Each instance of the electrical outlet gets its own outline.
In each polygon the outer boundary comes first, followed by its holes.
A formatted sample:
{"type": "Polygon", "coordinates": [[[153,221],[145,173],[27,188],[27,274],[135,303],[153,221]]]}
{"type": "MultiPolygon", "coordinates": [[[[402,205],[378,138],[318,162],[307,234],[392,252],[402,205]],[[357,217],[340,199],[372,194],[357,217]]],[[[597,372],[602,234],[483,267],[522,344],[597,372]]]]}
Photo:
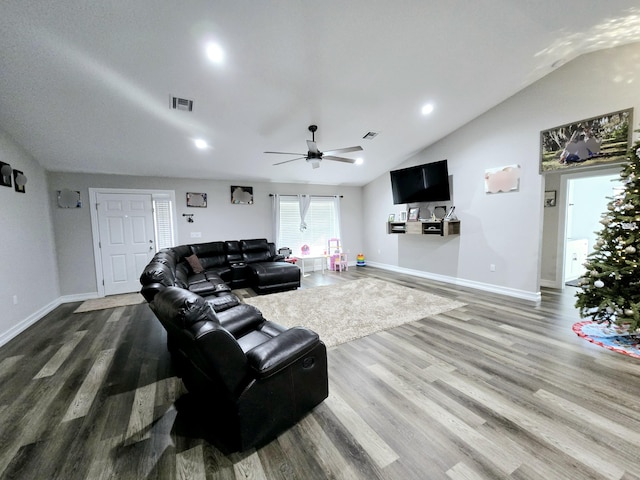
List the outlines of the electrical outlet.
{"type": "Polygon", "coordinates": [[[491,272],[495,272],[496,270],[496,265],[494,264],[490,264],[489,268],[491,272]]]}
{"type": "Polygon", "coordinates": [[[202,235],[201,232],[191,232],[190,234],[191,238],[201,238],[202,235]]]}
{"type": "Polygon", "coordinates": [[[17,295],[13,295],[13,304],[16,305],[18,304],[18,297],[17,295]]]}

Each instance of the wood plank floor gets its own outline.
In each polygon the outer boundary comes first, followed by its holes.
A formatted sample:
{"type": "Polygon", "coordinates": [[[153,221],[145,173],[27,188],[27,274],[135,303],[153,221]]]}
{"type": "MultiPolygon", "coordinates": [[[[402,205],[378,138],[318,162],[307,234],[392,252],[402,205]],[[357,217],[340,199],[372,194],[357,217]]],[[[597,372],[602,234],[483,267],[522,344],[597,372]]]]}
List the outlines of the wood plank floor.
{"type": "Polygon", "coordinates": [[[542,303],[538,305],[368,267],[351,268],[346,272],[315,273],[303,279],[303,289],[371,276],[463,301],[467,306],[334,347],[329,351],[330,397],[294,427],[260,450],[225,456],[203,439],[197,425],[186,422],[175,403],[185,390],[173,373],[165,347],[165,333],[146,304],[75,314],[77,303],[63,305],[0,349],[0,477],[22,479],[429,479],[469,480],[480,479],[640,479],[640,361],[603,349],[578,338],[569,327],[579,319],[573,305],[573,291],[544,290],[542,303]]]}

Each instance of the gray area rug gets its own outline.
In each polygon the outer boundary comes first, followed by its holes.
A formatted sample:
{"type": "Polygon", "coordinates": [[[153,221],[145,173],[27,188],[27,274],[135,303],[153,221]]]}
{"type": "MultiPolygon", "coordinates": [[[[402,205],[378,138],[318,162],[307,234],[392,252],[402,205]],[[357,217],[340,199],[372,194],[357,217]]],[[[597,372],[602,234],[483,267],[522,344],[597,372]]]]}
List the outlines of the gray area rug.
{"type": "Polygon", "coordinates": [[[380,280],[368,278],[346,282],[336,285],[297,290],[242,299],[246,303],[256,306],[263,314],[265,318],[287,327],[304,326],[318,333],[323,342],[330,347],[403,324],[448,311],[466,305],[463,303],[380,280]]]}
{"type": "Polygon", "coordinates": [[[139,304],[145,301],[141,294],[137,293],[129,293],[125,294],[108,296],[106,297],[88,300],[82,303],[73,313],[80,313],[118,307],[139,304]]]}

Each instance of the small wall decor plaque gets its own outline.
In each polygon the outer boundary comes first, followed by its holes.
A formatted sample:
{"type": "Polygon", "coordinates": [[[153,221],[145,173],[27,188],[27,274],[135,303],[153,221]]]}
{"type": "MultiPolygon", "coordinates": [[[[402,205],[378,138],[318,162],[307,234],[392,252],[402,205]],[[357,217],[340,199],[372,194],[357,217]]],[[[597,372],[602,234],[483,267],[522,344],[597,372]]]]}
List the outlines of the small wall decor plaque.
{"type": "Polygon", "coordinates": [[[247,186],[235,186],[231,185],[231,204],[253,204],[253,187],[247,186]]]}
{"type": "Polygon", "coordinates": [[[4,186],[11,187],[12,185],[12,169],[10,164],[4,162],[0,162],[0,186],[4,186]]]}
{"type": "Polygon", "coordinates": [[[186,199],[187,207],[200,207],[207,208],[207,195],[208,194],[204,193],[186,192],[186,199]]]}
{"type": "Polygon", "coordinates": [[[80,191],[76,191],[68,189],[65,189],[57,191],[57,202],[59,208],[81,208],[82,206],[80,191]]]}
{"type": "Polygon", "coordinates": [[[26,193],[26,189],[25,187],[27,179],[23,172],[18,170],[13,169],[13,174],[14,188],[16,192],[22,193],[26,193]]]}
{"type": "Polygon", "coordinates": [[[510,165],[508,166],[485,170],[485,193],[494,193],[515,191],[519,190],[520,177],[521,169],[519,165],[510,165]]]}

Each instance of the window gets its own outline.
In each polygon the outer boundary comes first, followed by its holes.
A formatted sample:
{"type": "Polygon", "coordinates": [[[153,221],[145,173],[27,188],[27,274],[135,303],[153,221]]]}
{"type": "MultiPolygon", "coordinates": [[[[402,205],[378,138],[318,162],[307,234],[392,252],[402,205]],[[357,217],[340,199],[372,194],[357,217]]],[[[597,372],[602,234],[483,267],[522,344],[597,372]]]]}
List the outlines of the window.
{"type": "Polygon", "coordinates": [[[172,203],[169,195],[161,194],[152,194],[153,204],[153,209],[156,247],[156,251],[167,248],[175,246],[174,237],[172,210],[172,203]]]}
{"type": "Polygon", "coordinates": [[[322,254],[327,250],[329,239],[340,238],[340,232],[339,197],[317,197],[311,196],[308,210],[305,217],[306,229],[301,231],[300,202],[298,196],[280,196],[279,198],[278,233],[276,243],[278,247],[288,247],[292,249],[293,255],[300,255],[302,246],[309,245],[311,254],[322,254]]]}

